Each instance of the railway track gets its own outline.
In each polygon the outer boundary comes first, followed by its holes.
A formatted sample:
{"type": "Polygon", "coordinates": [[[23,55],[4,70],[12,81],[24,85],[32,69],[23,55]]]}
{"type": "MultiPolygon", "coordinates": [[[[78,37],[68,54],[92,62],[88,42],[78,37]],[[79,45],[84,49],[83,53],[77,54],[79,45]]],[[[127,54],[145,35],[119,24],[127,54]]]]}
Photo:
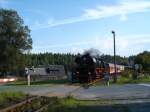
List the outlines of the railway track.
{"type": "Polygon", "coordinates": [[[11,106],[1,109],[0,112],[44,112],[44,111],[48,106],[50,103],[54,103],[55,100],[51,98],[40,96],[35,96],[28,98],[25,100],[11,106]]]}
{"type": "MultiPolygon", "coordinates": [[[[18,103],[13,104],[8,107],[1,109],[0,108],[0,112],[44,112],[50,104],[55,103],[56,100],[51,98],[56,98],[54,97],[37,96],[30,96],[30,97],[28,96],[25,100],[21,101],[18,103]]],[[[96,80],[90,83],[80,85],[79,87],[74,90],[69,92],[67,95],[67,96],[71,96],[72,94],[73,93],[79,89],[83,87],[85,88],[88,87],[93,84],[97,82],[97,81],[101,81],[100,80],[99,78],[98,80],[96,80]]]]}
{"type": "Polygon", "coordinates": [[[101,79],[97,79],[92,81],[93,82],[83,84],[81,85],[77,88],[72,91],[71,90],[68,94],[68,96],[72,96],[72,92],[73,93],[81,88],[83,88],[87,89],[92,85],[95,83],[97,83],[99,81],[103,80],[102,77],[101,79]]]}

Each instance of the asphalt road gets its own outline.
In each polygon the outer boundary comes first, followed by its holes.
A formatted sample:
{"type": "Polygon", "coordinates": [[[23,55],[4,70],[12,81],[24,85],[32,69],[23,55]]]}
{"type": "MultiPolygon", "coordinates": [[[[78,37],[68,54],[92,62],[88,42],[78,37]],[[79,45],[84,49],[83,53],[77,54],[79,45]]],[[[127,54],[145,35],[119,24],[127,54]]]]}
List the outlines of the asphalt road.
{"type": "Polygon", "coordinates": [[[60,85],[38,85],[24,86],[25,85],[18,86],[14,86],[8,85],[10,86],[4,85],[0,85],[0,92],[5,91],[20,91],[26,93],[32,94],[33,95],[48,96],[53,96],[64,97],[70,92],[76,89],[77,87],[78,89],[78,86],[74,86],[60,85]]]}
{"type": "Polygon", "coordinates": [[[12,86],[0,85],[0,92],[3,91],[20,91],[31,94],[36,95],[53,96],[63,97],[68,95],[69,93],[78,99],[87,100],[93,100],[102,99],[106,100],[113,99],[143,99],[150,98],[150,84],[127,84],[123,85],[112,85],[108,87],[106,86],[92,86],[87,89],[83,88],[83,87],[68,85],[42,85],[38,86],[38,85],[35,86],[33,85],[29,87],[30,86],[12,86]]]}
{"type": "Polygon", "coordinates": [[[73,94],[76,98],[85,100],[85,99],[89,100],[93,99],[91,100],[104,99],[108,100],[111,99],[136,99],[141,98],[139,99],[143,98],[142,99],[146,98],[150,98],[150,84],[127,84],[123,85],[113,85],[108,87],[106,86],[93,86],[87,89],[81,88],[74,92],[73,94]]]}
{"type": "MultiPolygon", "coordinates": [[[[78,86],[64,85],[43,85],[37,86],[39,85],[33,86],[33,85],[29,87],[27,86],[12,86],[0,85],[0,92],[5,91],[20,91],[34,95],[47,96],[53,96],[64,97],[68,95],[69,94],[73,95],[76,98],[82,100],[109,100],[113,103],[118,104],[123,106],[120,107],[126,111],[124,112],[150,112],[150,84],[127,84],[123,85],[112,85],[108,87],[106,86],[91,86],[90,88],[86,89],[83,88],[78,86]]],[[[103,107],[103,105],[96,105],[100,108],[103,108],[109,112],[110,110],[113,112],[122,112],[122,110],[117,110],[121,108],[112,108],[112,106],[107,105],[103,107]]],[[[95,105],[93,105],[94,107],[95,109],[95,105]]]]}

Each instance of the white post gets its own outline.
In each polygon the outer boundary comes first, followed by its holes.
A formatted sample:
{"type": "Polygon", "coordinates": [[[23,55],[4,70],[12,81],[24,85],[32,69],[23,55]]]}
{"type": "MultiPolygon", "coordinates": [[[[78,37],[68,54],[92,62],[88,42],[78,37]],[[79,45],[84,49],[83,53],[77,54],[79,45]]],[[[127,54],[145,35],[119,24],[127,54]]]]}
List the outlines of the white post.
{"type": "Polygon", "coordinates": [[[28,86],[30,86],[30,74],[28,74],[27,77],[28,82],[28,86]]]}
{"type": "Polygon", "coordinates": [[[26,66],[25,71],[25,72],[27,76],[27,81],[29,87],[30,85],[30,75],[29,70],[26,66]]]}

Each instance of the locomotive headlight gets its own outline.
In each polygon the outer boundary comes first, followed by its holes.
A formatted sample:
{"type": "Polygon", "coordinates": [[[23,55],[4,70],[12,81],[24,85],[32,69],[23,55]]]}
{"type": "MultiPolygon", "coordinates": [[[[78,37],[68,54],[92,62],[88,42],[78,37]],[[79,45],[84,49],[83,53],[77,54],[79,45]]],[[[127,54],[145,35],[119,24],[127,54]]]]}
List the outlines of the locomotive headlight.
{"type": "Polygon", "coordinates": [[[89,76],[91,73],[92,72],[88,72],[89,76]]]}

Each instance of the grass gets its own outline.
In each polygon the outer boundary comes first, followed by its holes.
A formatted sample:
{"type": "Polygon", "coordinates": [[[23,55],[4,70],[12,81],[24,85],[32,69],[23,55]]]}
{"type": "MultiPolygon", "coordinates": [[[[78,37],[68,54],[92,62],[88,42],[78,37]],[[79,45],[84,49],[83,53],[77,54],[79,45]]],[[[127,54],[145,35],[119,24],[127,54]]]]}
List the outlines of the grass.
{"type": "Polygon", "coordinates": [[[150,75],[145,74],[141,73],[138,73],[133,70],[126,70],[122,72],[120,78],[119,76],[117,84],[123,84],[138,83],[150,83],[150,75]]]}
{"type": "MultiPolygon", "coordinates": [[[[53,84],[67,84],[68,82],[68,80],[46,80],[42,81],[31,81],[31,85],[40,85],[53,84]]],[[[12,82],[5,85],[27,85],[27,81],[26,80],[22,80],[20,81],[12,82]]]]}
{"type": "Polygon", "coordinates": [[[5,92],[1,92],[0,95],[0,108],[3,108],[13,104],[21,100],[25,99],[28,95],[21,92],[20,92],[6,91],[5,92]]]}
{"type": "MultiPolygon", "coordinates": [[[[145,83],[150,83],[150,76],[138,77],[140,78],[134,79],[122,76],[120,76],[119,78],[118,76],[117,83],[114,83],[119,85],[128,84],[132,84],[145,83]]],[[[91,85],[93,86],[106,86],[106,84],[105,80],[102,80],[97,82],[93,84],[91,85]]],[[[110,80],[110,85],[113,85],[114,84],[113,79],[112,77],[110,80]]]]}
{"type": "Polygon", "coordinates": [[[150,83],[150,77],[143,77],[135,79],[124,77],[120,77],[117,82],[117,84],[126,84],[139,83],[150,83]]]}
{"type": "MultiPolygon", "coordinates": [[[[93,101],[79,100],[75,99],[71,96],[69,96],[65,98],[61,98],[53,97],[49,99],[49,104],[47,109],[42,112],[116,112],[117,109],[121,110],[121,112],[127,112],[129,111],[124,111],[128,109],[127,107],[121,105],[117,105],[112,101],[99,101],[101,100],[93,101]]],[[[8,92],[4,92],[0,93],[0,109],[3,108],[8,107],[13,104],[15,104],[16,103],[12,100],[17,100],[17,99],[21,101],[24,97],[25,99],[27,95],[21,92],[16,92],[6,91],[8,92]]],[[[42,105],[35,101],[32,106],[35,106],[37,108],[38,105],[42,105]]],[[[26,108],[25,106],[24,108],[26,108]]]]}
{"type": "Polygon", "coordinates": [[[128,108],[121,105],[115,105],[113,101],[99,101],[101,100],[93,101],[81,100],[77,100],[72,97],[68,96],[70,97],[63,98],[61,99],[57,99],[55,103],[49,105],[47,110],[43,112],[117,112],[115,111],[119,109],[120,110],[122,111],[120,112],[129,112],[125,110],[129,109],[128,108]]]}

